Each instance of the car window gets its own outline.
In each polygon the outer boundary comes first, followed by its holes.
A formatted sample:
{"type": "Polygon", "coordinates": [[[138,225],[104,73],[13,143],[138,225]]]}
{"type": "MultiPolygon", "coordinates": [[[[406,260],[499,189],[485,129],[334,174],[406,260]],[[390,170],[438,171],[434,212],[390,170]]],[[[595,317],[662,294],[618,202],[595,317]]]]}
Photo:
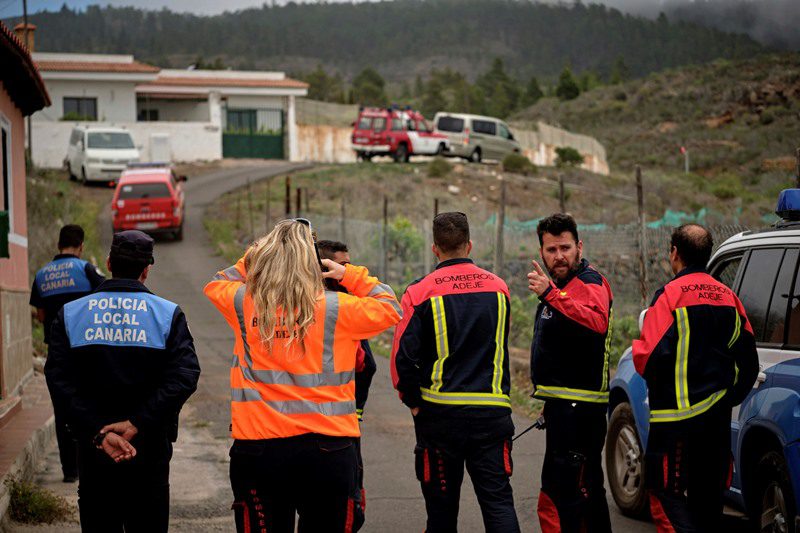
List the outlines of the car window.
{"type": "Polygon", "coordinates": [[[766,322],[764,336],[764,341],[768,343],[779,344],[783,344],[785,335],[785,324],[788,300],[797,265],[798,249],[788,249],[785,253],[773,290],[766,322]]]}
{"type": "Polygon", "coordinates": [[[509,129],[503,124],[499,124],[499,134],[502,138],[506,139],[510,139],[511,137],[509,129]]]}
{"type": "Polygon", "coordinates": [[[382,117],[377,117],[373,119],[372,126],[374,131],[384,131],[386,128],[386,119],[382,117]]]}
{"type": "Polygon", "coordinates": [[[490,135],[495,135],[497,130],[497,124],[491,121],[477,120],[473,120],[473,132],[480,133],[490,135]]]}
{"type": "Polygon", "coordinates": [[[89,132],[88,137],[87,148],[110,149],[134,149],[134,144],[130,134],[126,132],[89,132]]]}
{"type": "Polygon", "coordinates": [[[742,256],[730,258],[724,260],[716,266],[714,268],[711,275],[726,286],[732,289],[735,289],[734,285],[742,258],[742,256]]]}
{"type": "Polygon", "coordinates": [[[80,130],[73,130],[71,134],[70,141],[68,142],[72,145],[76,145],[78,142],[81,136],[81,134],[80,130]]]}
{"type": "Polygon", "coordinates": [[[417,123],[417,127],[418,131],[423,132],[429,132],[430,130],[425,120],[418,120],[417,123]]]}
{"type": "Polygon", "coordinates": [[[438,119],[437,124],[437,128],[441,131],[457,133],[463,132],[464,126],[464,119],[460,118],[444,116],[438,119]]]}
{"type": "Polygon", "coordinates": [[[416,125],[414,121],[410,119],[406,119],[406,129],[409,131],[416,131],[416,125]]]}
{"type": "Polygon", "coordinates": [[[361,117],[358,123],[357,129],[362,130],[366,130],[370,129],[371,125],[371,117],[361,117]]]}
{"type": "Polygon", "coordinates": [[[171,196],[168,186],[164,183],[158,182],[156,183],[141,183],[122,185],[120,190],[119,199],[137,199],[160,198],[167,198],[171,196]]]}
{"type": "Polygon", "coordinates": [[[753,329],[756,341],[762,341],[764,337],[765,323],[776,278],[784,251],[783,249],[756,249],[751,252],[742,280],[739,296],[745,308],[749,320],[753,329]]]}
{"type": "Polygon", "coordinates": [[[394,131],[402,131],[403,127],[402,126],[402,120],[395,118],[391,120],[391,130],[394,131]]]}

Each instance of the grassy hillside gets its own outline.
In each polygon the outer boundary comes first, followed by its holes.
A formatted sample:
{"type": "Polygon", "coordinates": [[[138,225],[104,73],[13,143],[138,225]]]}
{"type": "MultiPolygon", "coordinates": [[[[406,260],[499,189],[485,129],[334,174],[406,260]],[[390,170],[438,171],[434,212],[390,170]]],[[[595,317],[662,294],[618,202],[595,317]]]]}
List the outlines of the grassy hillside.
{"type": "Polygon", "coordinates": [[[620,85],[594,89],[569,102],[546,98],[514,116],[513,120],[522,123],[541,120],[596,137],[606,147],[610,164],[615,173],[630,176],[634,165],[639,164],[657,181],[665,181],[662,202],[668,207],[700,208],[710,195],[734,205],[742,201],[744,212],[751,217],[769,212],[778,190],[791,183],[795,148],[800,145],[800,53],[762,56],[742,61],[717,61],[710,64],[669,70],[620,85]],[[679,150],[682,145],[690,151],[691,175],[683,175],[683,157],[679,150]]]}
{"type": "Polygon", "coordinates": [[[704,62],[720,57],[744,58],[764,50],[762,46],[746,36],[731,34],[693,24],[638,18],[598,5],[550,4],[513,0],[399,0],[351,3],[265,3],[259,8],[206,16],[124,8],[91,6],[79,13],[63,6],[59,11],[36,13],[31,20],[38,25],[37,44],[38,50],[110,53],[135,53],[138,58],[164,65],[186,66],[201,55],[206,61],[221,60],[221,66],[282,69],[292,72],[310,71],[319,63],[350,77],[366,66],[374,66],[391,81],[413,82],[415,74],[427,74],[431,68],[449,67],[471,76],[486,69],[495,57],[502,58],[515,75],[526,78],[530,76],[554,77],[568,63],[578,72],[591,69],[607,76],[617,58],[622,57],[634,77],[676,65],[704,62]]]}

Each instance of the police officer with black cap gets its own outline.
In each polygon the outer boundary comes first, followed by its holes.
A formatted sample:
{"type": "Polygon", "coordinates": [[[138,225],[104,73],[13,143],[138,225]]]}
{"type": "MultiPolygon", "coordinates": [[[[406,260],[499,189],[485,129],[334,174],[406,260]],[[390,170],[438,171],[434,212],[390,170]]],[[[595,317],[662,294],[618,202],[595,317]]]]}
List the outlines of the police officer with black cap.
{"type": "MultiPolygon", "coordinates": [[[[62,227],[59,233],[58,247],[59,253],[47,264],[36,273],[31,292],[30,304],[37,309],[37,317],[44,327],[44,343],[49,344],[51,324],[64,304],[89,294],[106,279],[96,266],[82,259],[84,239],[84,230],[80,225],[69,224],[62,227]]],[[[56,433],[64,482],[74,482],[77,478],[77,451],[73,435],[68,431],[65,420],[64,405],[66,401],[52,396],[54,411],[56,433]]]]}
{"type": "Polygon", "coordinates": [[[169,504],[169,463],[177,433],[178,414],[183,404],[196,389],[200,370],[191,335],[183,312],[177,305],[150,292],[144,284],[153,263],[153,239],[140,231],[124,231],[114,235],[107,264],[113,278],[101,284],[95,292],[65,305],[56,318],[51,331],[50,350],[45,372],[51,395],[69,399],[68,422],[78,440],[79,502],[82,532],[164,532],[168,530],[169,504]]]}

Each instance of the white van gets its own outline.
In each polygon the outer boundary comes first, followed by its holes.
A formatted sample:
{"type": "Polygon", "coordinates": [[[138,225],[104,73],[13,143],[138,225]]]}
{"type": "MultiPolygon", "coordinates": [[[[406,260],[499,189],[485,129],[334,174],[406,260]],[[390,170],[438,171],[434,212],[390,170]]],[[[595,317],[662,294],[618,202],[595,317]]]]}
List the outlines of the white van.
{"type": "Polygon", "coordinates": [[[472,162],[479,162],[486,159],[502,160],[507,154],[520,152],[520,145],[515,139],[508,125],[500,119],[485,116],[457,113],[438,112],[434,118],[435,132],[446,135],[450,142],[450,147],[444,155],[452,157],[459,157],[467,159],[472,162]]]}
{"type": "Polygon", "coordinates": [[[118,128],[109,128],[86,126],[79,126],[74,128],[71,134],[65,163],[71,179],[85,183],[89,181],[113,182],[118,180],[122,171],[131,163],[139,162],[140,154],[129,131],[118,128]]]}

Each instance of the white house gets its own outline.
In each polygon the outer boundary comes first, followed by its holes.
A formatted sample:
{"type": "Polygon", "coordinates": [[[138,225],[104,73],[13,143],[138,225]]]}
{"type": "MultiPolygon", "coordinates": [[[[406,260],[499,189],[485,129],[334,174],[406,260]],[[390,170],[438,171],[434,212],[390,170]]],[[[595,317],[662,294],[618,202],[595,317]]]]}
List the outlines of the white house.
{"type": "Polygon", "coordinates": [[[132,55],[32,53],[53,102],[51,106],[32,116],[32,156],[35,164],[44,167],[60,167],[63,163],[71,130],[77,124],[123,127],[131,132],[146,162],[156,153],[155,142],[167,143],[173,161],[187,162],[219,159],[223,157],[272,158],[294,160],[299,158],[295,112],[295,98],[307,95],[308,84],[286,77],[283,72],[181,70],[163,69],[136,61],[132,55]]]}

